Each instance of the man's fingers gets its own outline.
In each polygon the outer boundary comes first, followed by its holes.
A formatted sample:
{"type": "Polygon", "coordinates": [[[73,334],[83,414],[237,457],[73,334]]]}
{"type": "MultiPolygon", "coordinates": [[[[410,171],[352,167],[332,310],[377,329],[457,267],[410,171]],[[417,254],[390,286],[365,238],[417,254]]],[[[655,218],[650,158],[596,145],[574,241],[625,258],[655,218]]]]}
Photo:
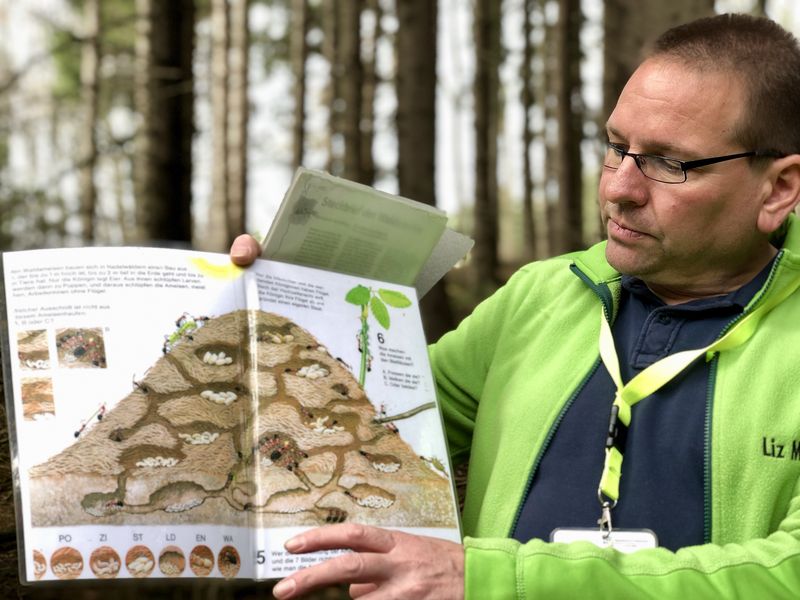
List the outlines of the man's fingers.
{"type": "MultiPolygon", "coordinates": [[[[347,581],[364,584],[367,588],[371,585],[367,582],[380,580],[387,576],[383,556],[378,554],[356,553],[349,553],[328,560],[319,564],[299,571],[279,582],[272,590],[273,595],[280,600],[297,597],[319,588],[347,581]]],[[[373,590],[365,588],[365,594],[373,590]]],[[[373,589],[378,587],[374,584],[373,589]]]]}
{"type": "Polygon", "coordinates": [[[378,585],[373,583],[365,583],[361,584],[354,584],[350,585],[348,590],[349,594],[352,599],[357,599],[378,589],[378,585]]]}
{"type": "Polygon", "coordinates": [[[284,548],[293,553],[303,553],[321,550],[346,548],[359,552],[377,552],[382,553],[389,552],[396,544],[393,533],[384,529],[357,524],[347,523],[346,524],[330,525],[309,530],[287,541],[284,548]]]}
{"type": "Polygon", "coordinates": [[[385,567],[385,553],[390,551],[395,544],[392,532],[378,528],[355,524],[338,524],[311,529],[285,542],[286,549],[293,553],[315,552],[321,550],[348,548],[356,551],[335,557],[317,565],[301,570],[278,583],[273,589],[274,596],[281,600],[296,597],[318,588],[343,582],[349,582],[355,584],[364,584],[360,595],[366,594],[378,588],[373,582],[380,581],[391,574],[385,567]]]}
{"type": "Polygon", "coordinates": [[[340,548],[349,548],[355,551],[340,555],[314,566],[298,571],[277,584],[272,593],[280,600],[294,599],[318,588],[332,584],[350,583],[352,596],[361,600],[395,597],[440,600],[444,598],[463,598],[464,547],[453,542],[362,525],[345,523],[309,530],[287,541],[284,545],[289,552],[298,553],[340,548]]]}
{"type": "Polygon", "coordinates": [[[257,241],[250,235],[244,234],[237,237],[232,244],[230,251],[230,257],[233,263],[240,266],[248,266],[254,262],[256,258],[260,255],[261,249],[257,241]]]}

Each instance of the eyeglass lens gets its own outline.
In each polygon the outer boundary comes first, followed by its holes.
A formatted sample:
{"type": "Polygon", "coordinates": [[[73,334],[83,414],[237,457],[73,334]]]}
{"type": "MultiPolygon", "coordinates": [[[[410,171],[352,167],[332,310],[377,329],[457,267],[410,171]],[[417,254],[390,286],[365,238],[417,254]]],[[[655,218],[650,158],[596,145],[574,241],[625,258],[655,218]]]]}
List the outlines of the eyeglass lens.
{"type": "Polygon", "coordinates": [[[685,181],[686,175],[680,161],[652,155],[640,154],[630,154],[618,147],[606,143],[603,164],[609,168],[616,169],[620,167],[625,156],[629,156],[635,161],[637,166],[646,177],[666,183],[680,183],[685,181]]]}

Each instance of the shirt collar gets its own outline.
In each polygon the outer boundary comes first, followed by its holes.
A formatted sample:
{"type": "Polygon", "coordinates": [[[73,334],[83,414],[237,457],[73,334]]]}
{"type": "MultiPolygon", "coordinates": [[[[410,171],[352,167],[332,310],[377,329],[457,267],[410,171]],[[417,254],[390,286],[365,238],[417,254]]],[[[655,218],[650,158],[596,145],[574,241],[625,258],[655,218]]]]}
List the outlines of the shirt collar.
{"type": "MultiPolygon", "coordinates": [[[[766,282],[777,256],[777,254],[754,278],[744,285],[728,294],[694,300],[674,306],[678,308],[692,310],[701,310],[731,307],[735,307],[742,311],[745,307],[766,282]]],[[[640,300],[659,306],[666,304],[650,290],[642,280],[634,276],[622,275],[621,281],[624,289],[628,292],[637,296],[640,300]]]]}

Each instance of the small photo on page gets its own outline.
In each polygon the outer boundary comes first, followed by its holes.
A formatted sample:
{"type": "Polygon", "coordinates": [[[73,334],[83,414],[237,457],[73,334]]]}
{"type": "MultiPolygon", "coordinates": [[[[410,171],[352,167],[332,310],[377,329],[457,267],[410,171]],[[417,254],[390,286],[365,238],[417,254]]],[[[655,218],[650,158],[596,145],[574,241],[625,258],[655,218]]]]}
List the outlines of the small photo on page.
{"type": "Polygon", "coordinates": [[[102,328],[70,328],[56,330],[56,343],[59,366],[63,368],[107,368],[105,345],[102,328]]]}
{"type": "Polygon", "coordinates": [[[45,370],[50,368],[50,357],[47,339],[46,330],[42,329],[21,331],[17,333],[17,341],[19,365],[24,370],[45,370]]]}
{"type": "Polygon", "coordinates": [[[21,390],[24,419],[30,421],[40,421],[54,418],[55,414],[55,406],[53,392],[52,380],[48,377],[37,377],[35,378],[26,378],[21,380],[21,390]]]}

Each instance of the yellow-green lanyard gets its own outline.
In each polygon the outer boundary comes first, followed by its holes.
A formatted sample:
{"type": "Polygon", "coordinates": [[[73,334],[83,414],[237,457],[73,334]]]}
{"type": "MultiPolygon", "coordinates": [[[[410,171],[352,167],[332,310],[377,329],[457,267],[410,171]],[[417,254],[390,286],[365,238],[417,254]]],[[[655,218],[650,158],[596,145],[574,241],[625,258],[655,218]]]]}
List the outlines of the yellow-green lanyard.
{"type": "Polygon", "coordinates": [[[735,348],[746,342],[755,331],[761,319],[772,309],[800,287],[800,277],[788,286],[776,294],[738,321],[736,325],[720,338],[706,347],[672,354],[652,364],[632,378],[627,384],[623,384],[611,329],[605,311],[601,311],[600,356],[616,387],[616,393],[612,408],[605,454],[605,462],[597,494],[602,508],[601,518],[598,522],[607,536],[611,530],[610,512],[619,500],[619,490],[624,448],[620,441],[622,430],[621,423],[626,431],[630,424],[632,406],[654,393],[680,373],[704,353],[709,361],[715,353],[735,348]]]}

